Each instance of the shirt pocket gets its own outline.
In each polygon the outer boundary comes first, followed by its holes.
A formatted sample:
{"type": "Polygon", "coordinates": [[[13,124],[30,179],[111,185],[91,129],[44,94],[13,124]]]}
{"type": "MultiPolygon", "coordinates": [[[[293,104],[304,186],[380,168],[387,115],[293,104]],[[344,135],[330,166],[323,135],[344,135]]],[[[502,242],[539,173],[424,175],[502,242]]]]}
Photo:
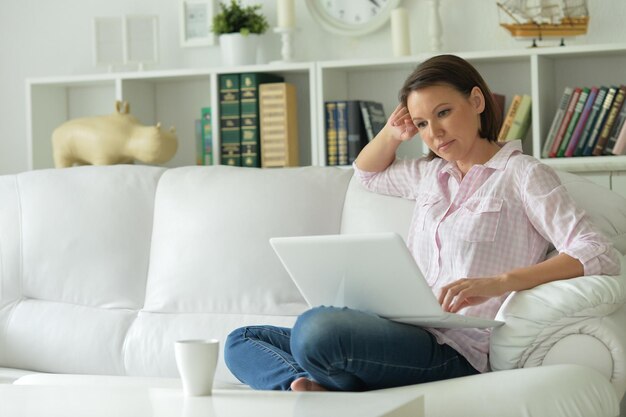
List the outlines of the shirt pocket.
{"type": "Polygon", "coordinates": [[[428,223],[430,221],[434,221],[435,217],[433,207],[442,200],[443,196],[436,194],[424,194],[417,198],[416,205],[416,214],[415,214],[417,230],[422,231],[427,229],[428,223]]]}
{"type": "Polygon", "coordinates": [[[488,198],[476,198],[467,200],[461,207],[455,226],[456,231],[461,238],[468,242],[494,242],[498,228],[503,203],[503,199],[490,197],[488,198]]]}

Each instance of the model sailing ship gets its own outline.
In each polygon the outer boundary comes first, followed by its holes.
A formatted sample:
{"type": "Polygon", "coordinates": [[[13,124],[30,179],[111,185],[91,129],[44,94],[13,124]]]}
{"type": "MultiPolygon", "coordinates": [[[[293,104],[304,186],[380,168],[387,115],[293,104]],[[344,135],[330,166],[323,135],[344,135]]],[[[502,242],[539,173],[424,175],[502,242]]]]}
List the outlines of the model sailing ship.
{"type": "Polygon", "coordinates": [[[563,38],[586,34],[589,21],[589,15],[586,0],[505,0],[496,4],[514,23],[501,23],[501,26],[508,30],[512,36],[519,38],[533,38],[533,46],[536,46],[536,40],[541,40],[547,37],[561,38],[561,45],[565,44],[563,38]]]}

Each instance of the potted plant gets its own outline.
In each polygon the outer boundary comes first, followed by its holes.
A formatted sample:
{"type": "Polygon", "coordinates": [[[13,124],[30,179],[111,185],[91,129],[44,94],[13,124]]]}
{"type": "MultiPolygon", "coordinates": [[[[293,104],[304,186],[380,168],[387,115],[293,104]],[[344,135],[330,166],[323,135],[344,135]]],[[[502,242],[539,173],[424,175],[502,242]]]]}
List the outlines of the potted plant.
{"type": "Polygon", "coordinates": [[[219,41],[221,46],[223,65],[239,65],[252,64],[256,63],[257,50],[259,36],[267,31],[269,25],[265,17],[260,11],[262,5],[252,5],[243,7],[239,0],[230,0],[229,4],[219,3],[219,12],[214,16],[211,29],[213,33],[219,36],[219,41]]]}

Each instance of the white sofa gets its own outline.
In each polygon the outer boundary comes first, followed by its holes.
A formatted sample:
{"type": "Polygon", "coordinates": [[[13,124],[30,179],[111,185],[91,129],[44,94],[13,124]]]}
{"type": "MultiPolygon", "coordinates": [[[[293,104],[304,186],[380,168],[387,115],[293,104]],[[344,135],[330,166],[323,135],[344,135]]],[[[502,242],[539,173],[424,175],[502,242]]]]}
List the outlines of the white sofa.
{"type": "MultiPolygon", "coordinates": [[[[172,169],[142,166],[110,166],[44,170],[0,177],[0,367],[0,382],[66,384],[63,374],[101,375],[104,380],[133,376],[142,383],[177,377],[172,342],[183,338],[224,338],[232,329],[248,324],[290,325],[306,305],[267,242],[274,236],[395,231],[406,237],[413,203],[368,193],[353,179],[351,170],[313,167],[269,170],[222,167],[188,167],[172,169]]],[[[474,416],[616,416],[626,385],[626,284],[623,277],[586,277],[549,284],[510,296],[498,315],[507,324],[493,332],[491,351],[492,366],[497,372],[406,388],[424,393],[428,417],[453,415],[474,416]]],[[[622,254],[626,252],[626,199],[572,174],[561,173],[562,181],[622,254]]],[[[221,362],[216,377],[220,385],[237,383],[221,362]]],[[[74,377],[81,383],[93,383],[94,377],[74,377]]]]}

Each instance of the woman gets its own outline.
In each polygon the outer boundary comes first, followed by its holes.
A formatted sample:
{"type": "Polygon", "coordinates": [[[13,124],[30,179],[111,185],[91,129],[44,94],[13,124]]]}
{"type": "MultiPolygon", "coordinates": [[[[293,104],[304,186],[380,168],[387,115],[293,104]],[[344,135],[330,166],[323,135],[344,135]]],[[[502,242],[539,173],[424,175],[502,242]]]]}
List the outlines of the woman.
{"type": "MultiPolygon", "coordinates": [[[[478,72],[467,62],[455,56],[442,55],[424,62],[408,77],[400,92],[400,103],[380,133],[361,152],[354,164],[355,174],[366,188],[374,192],[402,197],[417,201],[406,243],[445,311],[493,319],[509,292],[528,289],[547,282],[586,275],[620,273],[618,257],[610,242],[595,229],[584,212],[576,206],[553,170],[521,152],[521,142],[496,143],[501,123],[488,87],[478,72]],[[427,157],[413,160],[396,160],[396,151],[401,143],[418,134],[431,151],[427,157]],[[548,260],[545,255],[552,244],[560,253],[548,260]]],[[[318,307],[301,314],[293,329],[264,326],[251,326],[235,330],[228,338],[225,349],[225,361],[236,377],[256,389],[329,390],[361,391],[447,379],[489,371],[489,329],[442,329],[422,328],[393,322],[365,312],[329,307],[318,307]]]]}

